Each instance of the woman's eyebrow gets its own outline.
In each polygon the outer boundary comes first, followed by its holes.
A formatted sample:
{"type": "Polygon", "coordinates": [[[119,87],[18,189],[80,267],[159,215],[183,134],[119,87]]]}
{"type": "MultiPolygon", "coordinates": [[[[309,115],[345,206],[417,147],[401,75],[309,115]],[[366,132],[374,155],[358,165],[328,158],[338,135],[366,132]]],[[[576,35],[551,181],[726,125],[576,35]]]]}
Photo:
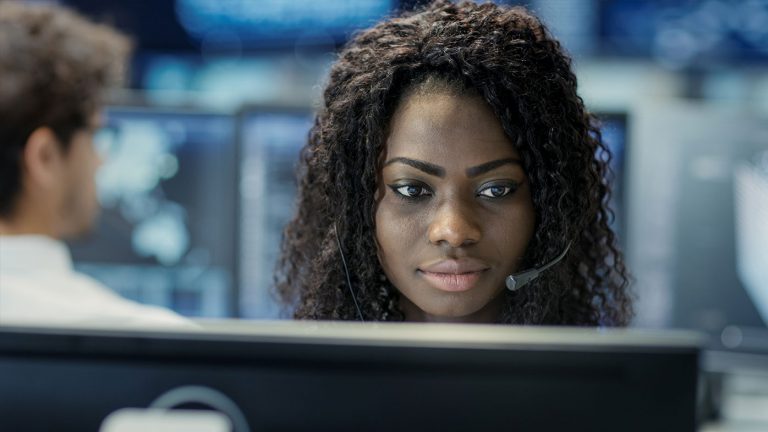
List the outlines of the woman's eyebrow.
{"type": "Polygon", "coordinates": [[[516,164],[522,166],[521,160],[514,158],[504,158],[484,163],[475,167],[471,167],[466,169],[466,173],[467,177],[472,178],[488,172],[493,170],[501,166],[508,164],[516,164]]]}
{"type": "Polygon", "coordinates": [[[437,165],[432,164],[427,162],[403,157],[397,157],[389,160],[385,162],[384,166],[399,162],[413,167],[422,171],[430,175],[435,176],[442,178],[445,176],[445,169],[437,165]]]}
{"type": "MultiPolygon", "coordinates": [[[[385,162],[384,167],[394,163],[402,163],[413,167],[430,175],[442,178],[445,176],[445,169],[437,165],[419,160],[402,157],[396,157],[385,162]]],[[[521,160],[514,158],[505,158],[484,163],[474,167],[467,168],[465,172],[468,177],[472,178],[488,172],[507,164],[513,164],[522,165],[521,160]]]]}

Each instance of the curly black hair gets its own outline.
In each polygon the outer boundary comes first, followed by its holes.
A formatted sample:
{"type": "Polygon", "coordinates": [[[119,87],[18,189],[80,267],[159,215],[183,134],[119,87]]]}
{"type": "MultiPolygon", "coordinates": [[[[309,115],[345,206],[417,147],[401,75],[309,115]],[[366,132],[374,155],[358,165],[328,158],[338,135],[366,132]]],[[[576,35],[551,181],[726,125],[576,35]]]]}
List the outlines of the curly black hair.
{"type": "Polygon", "coordinates": [[[297,319],[354,320],[358,318],[336,241],[337,230],[349,266],[352,285],[365,320],[403,321],[398,290],[388,281],[378,259],[375,226],[377,175],[393,112],[406,92],[428,80],[462,84],[481,96],[492,109],[523,160],[531,186],[536,219],[535,231],[524,258],[523,267],[538,266],[558,255],[569,241],[573,243],[565,259],[525,288],[514,292],[505,291],[506,300],[498,323],[522,324],[626,326],[632,315],[632,297],[628,288],[630,278],[611,226],[609,168],[610,152],[602,142],[598,121],[586,109],[576,90],[577,80],[571,68],[571,60],[541,22],[524,8],[465,2],[457,4],[439,0],[421,10],[387,20],[355,36],[343,50],[331,70],[323,101],[300,157],[297,214],[286,227],[275,279],[277,293],[297,319]]]}

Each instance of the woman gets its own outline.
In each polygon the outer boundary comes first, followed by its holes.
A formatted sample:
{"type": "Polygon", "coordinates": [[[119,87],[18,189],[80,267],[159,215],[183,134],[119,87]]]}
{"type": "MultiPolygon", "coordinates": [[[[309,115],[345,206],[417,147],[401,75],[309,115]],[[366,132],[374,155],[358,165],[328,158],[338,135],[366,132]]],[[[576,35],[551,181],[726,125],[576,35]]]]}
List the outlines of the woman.
{"type": "Polygon", "coordinates": [[[386,21],[356,36],[343,51],[331,71],[322,106],[301,157],[297,216],[287,226],[276,278],[278,294],[299,319],[471,322],[528,324],[625,325],[632,315],[627,272],[609,223],[608,152],[592,117],[578,95],[569,59],[540,21],[521,8],[438,1],[420,12],[386,21]],[[508,276],[554,264],[522,288],[510,286],[508,276]]]}

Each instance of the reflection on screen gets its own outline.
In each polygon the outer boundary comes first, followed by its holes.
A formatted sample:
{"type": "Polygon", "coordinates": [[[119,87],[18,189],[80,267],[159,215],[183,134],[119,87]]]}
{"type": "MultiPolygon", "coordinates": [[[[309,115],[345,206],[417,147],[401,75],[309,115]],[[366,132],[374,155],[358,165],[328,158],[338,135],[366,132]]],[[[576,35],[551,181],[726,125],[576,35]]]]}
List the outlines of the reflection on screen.
{"type": "Polygon", "coordinates": [[[98,133],[95,140],[106,160],[97,176],[97,186],[103,210],[95,233],[88,240],[72,244],[73,256],[79,270],[89,274],[126,297],[145,303],[161,305],[191,316],[228,316],[231,312],[231,299],[235,292],[234,282],[235,254],[234,245],[236,221],[234,215],[236,188],[234,121],[231,117],[211,114],[162,112],[153,109],[108,109],[106,127],[98,133]]]}

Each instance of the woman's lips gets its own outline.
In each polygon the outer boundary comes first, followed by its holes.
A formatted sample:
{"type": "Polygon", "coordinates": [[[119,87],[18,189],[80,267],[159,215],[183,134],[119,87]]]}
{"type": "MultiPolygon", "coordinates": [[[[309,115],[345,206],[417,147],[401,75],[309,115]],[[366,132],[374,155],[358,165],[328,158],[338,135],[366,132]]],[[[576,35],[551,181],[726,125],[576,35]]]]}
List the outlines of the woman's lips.
{"type": "Polygon", "coordinates": [[[482,271],[471,272],[458,274],[452,273],[436,273],[419,270],[419,272],[431,285],[440,290],[450,292],[462,292],[471,289],[481,277],[482,271]]]}
{"type": "Polygon", "coordinates": [[[444,259],[432,262],[419,268],[418,273],[437,289],[449,292],[460,292],[469,290],[477,283],[483,272],[490,267],[484,262],[473,258],[462,258],[458,259],[444,259]]]}

